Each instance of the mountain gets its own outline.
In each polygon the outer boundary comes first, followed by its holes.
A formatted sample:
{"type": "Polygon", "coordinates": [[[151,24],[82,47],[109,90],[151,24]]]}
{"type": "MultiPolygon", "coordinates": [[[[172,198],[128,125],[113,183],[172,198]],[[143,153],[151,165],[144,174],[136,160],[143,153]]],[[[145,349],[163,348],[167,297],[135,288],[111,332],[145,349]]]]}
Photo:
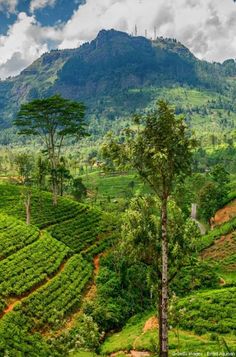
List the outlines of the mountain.
{"type": "Polygon", "coordinates": [[[222,64],[216,63],[210,63],[198,60],[186,47],[174,39],[157,38],[154,42],[143,37],[133,37],[123,32],[112,30],[102,30],[92,42],[83,44],[80,48],[71,50],[54,50],[45,54],[22,72],[16,77],[0,82],[0,127],[5,128],[11,126],[11,122],[21,103],[37,98],[51,95],[55,93],[60,93],[67,98],[84,101],[88,109],[88,114],[101,115],[109,119],[129,113],[137,109],[144,109],[150,100],[150,95],[145,89],[166,87],[176,85],[185,85],[197,88],[213,89],[220,92],[225,91],[230,85],[228,78],[236,76],[236,65],[234,60],[229,60],[222,64]]]}

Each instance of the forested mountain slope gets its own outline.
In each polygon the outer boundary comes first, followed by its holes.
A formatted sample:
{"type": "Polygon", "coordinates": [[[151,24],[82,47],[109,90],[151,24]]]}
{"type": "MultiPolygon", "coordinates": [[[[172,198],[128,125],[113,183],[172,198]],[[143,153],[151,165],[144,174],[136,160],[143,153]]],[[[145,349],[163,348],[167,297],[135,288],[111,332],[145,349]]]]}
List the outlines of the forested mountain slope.
{"type": "Polygon", "coordinates": [[[236,71],[236,65],[234,60],[229,60],[221,64],[215,63],[211,64],[197,59],[188,49],[174,39],[157,38],[154,42],[143,37],[132,37],[125,33],[113,30],[106,31],[102,30],[94,40],[81,46],[80,48],[72,50],[57,50],[45,54],[22,72],[19,76],[0,82],[0,124],[2,128],[10,126],[13,118],[21,103],[35,98],[48,96],[58,92],[64,96],[72,99],[85,101],[88,108],[88,115],[99,114],[111,119],[139,109],[145,108],[150,102],[152,96],[150,92],[142,89],[151,88],[159,88],[180,85],[186,85],[191,87],[208,89],[222,93],[234,89],[232,84],[236,71]]]}

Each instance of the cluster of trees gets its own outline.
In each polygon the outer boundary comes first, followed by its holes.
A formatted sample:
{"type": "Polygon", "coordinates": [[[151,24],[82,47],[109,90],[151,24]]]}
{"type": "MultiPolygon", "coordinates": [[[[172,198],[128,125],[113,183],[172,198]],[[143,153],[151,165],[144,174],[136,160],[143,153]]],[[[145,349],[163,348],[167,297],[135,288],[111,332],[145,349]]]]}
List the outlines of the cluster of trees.
{"type": "MultiPolygon", "coordinates": [[[[66,166],[65,160],[62,156],[62,150],[66,136],[75,136],[78,140],[87,135],[86,126],[84,119],[85,106],[81,103],[62,98],[59,94],[45,99],[37,99],[22,105],[20,110],[14,123],[16,126],[20,135],[37,136],[40,138],[43,145],[43,154],[45,154],[46,159],[39,158],[36,167],[35,177],[37,185],[40,190],[45,188],[46,176],[50,174],[51,189],[53,194],[53,204],[57,206],[57,198],[59,194],[62,196],[64,191],[64,185],[65,181],[71,179],[70,173],[66,166]]],[[[24,202],[26,209],[27,223],[30,224],[30,206],[32,191],[31,187],[33,182],[33,162],[29,155],[25,154],[17,155],[16,162],[19,174],[26,188],[24,191],[24,202]]],[[[86,189],[79,177],[73,181],[73,191],[76,198],[80,198],[86,194],[86,189]]]]}
{"type": "Polygon", "coordinates": [[[213,214],[227,202],[229,191],[229,187],[228,185],[230,181],[229,177],[229,173],[226,171],[222,165],[217,165],[207,174],[205,183],[199,192],[199,198],[200,214],[201,218],[202,218],[210,223],[214,223],[212,220],[213,214]]]}

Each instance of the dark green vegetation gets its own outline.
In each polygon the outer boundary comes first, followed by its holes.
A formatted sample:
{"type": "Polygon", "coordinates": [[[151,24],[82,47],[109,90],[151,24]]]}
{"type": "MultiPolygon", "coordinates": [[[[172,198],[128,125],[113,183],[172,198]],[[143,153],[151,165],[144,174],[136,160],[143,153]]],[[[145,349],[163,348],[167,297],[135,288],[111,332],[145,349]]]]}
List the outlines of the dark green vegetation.
{"type": "MultiPolygon", "coordinates": [[[[145,202],[142,209],[135,210],[127,220],[128,229],[125,229],[125,235],[132,237],[133,249],[137,248],[136,257],[152,267],[154,272],[157,276],[153,280],[153,284],[156,289],[158,297],[157,313],[159,321],[159,349],[160,357],[168,357],[169,344],[168,339],[168,329],[169,285],[183,265],[187,266],[191,264],[191,257],[194,256],[197,233],[193,226],[187,233],[187,229],[178,217],[177,210],[171,215],[168,205],[171,204],[170,200],[175,190],[176,183],[182,181],[191,174],[193,151],[196,146],[196,142],[188,131],[183,118],[177,118],[172,108],[164,101],[160,100],[155,109],[144,116],[135,115],[133,124],[137,126],[137,130],[128,129],[122,138],[117,139],[111,136],[102,148],[105,158],[110,159],[120,167],[125,167],[129,166],[136,171],[141,180],[147,185],[155,198],[159,200],[159,209],[155,210],[150,214],[147,208],[152,207],[151,202],[145,202]],[[155,225],[154,217],[159,217],[160,221],[155,225]],[[136,218],[135,214],[141,215],[142,219],[136,218]],[[192,239],[188,242],[188,233],[192,239]],[[139,249],[145,251],[139,255],[139,249]],[[178,225],[178,229],[174,230],[175,225],[178,225]],[[171,271],[175,267],[176,272],[171,271]]],[[[143,205],[139,202],[138,206],[143,205]]]]}
{"type": "MultiPolygon", "coordinates": [[[[18,134],[33,137],[39,137],[44,146],[44,152],[47,156],[50,171],[54,205],[57,205],[57,197],[59,193],[59,182],[61,195],[63,195],[63,180],[67,175],[69,178],[69,172],[65,169],[61,155],[62,148],[67,137],[76,137],[78,139],[87,135],[85,127],[84,116],[85,108],[83,104],[65,99],[58,95],[55,95],[51,97],[43,99],[36,99],[30,102],[31,103],[22,104],[20,110],[14,123],[18,130],[18,134]]],[[[24,183],[29,185],[28,175],[25,175],[24,183]]],[[[31,195],[27,194],[27,199],[28,205],[29,207],[31,195]]],[[[30,215],[28,209],[27,216],[27,222],[30,223],[30,215]]],[[[41,165],[37,166],[41,169],[41,165]]],[[[23,166],[18,164],[19,167],[23,166]]]]}
{"type": "Polygon", "coordinates": [[[35,189],[32,190],[33,203],[31,208],[33,221],[37,224],[41,231],[33,225],[25,225],[24,205],[21,196],[24,187],[18,185],[0,184],[0,190],[2,199],[0,220],[1,253],[0,270],[0,311],[1,315],[0,328],[0,354],[8,353],[10,357],[18,354],[34,356],[41,356],[57,355],[56,347],[52,349],[50,339],[42,337],[45,332],[53,336],[73,314],[80,309],[82,299],[93,274],[92,260],[95,255],[109,246],[115,237],[106,234],[107,226],[100,211],[64,198],[59,199],[58,206],[53,206],[51,194],[46,192],[40,192],[35,189]],[[61,239],[52,233],[60,230],[63,221],[68,229],[61,239]],[[82,252],[84,256],[77,254],[74,252],[82,252]],[[11,333],[14,329],[14,339],[11,333]],[[72,229],[77,226],[77,230],[72,229]]]}
{"type": "MultiPolygon", "coordinates": [[[[74,218],[82,211],[83,212],[86,208],[86,206],[80,204],[70,200],[64,199],[59,199],[58,205],[52,207],[52,197],[50,193],[33,190],[33,194],[31,202],[32,223],[38,227],[42,228],[64,221],[74,218]]],[[[3,212],[16,217],[22,220],[25,220],[25,210],[21,194],[24,189],[22,186],[17,186],[5,184],[0,184],[1,195],[1,199],[0,206],[1,212],[3,212]]]]}
{"type": "Polygon", "coordinates": [[[236,312],[235,299],[236,287],[228,288],[196,293],[180,300],[175,307],[177,311],[180,311],[181,317],[178,322],[179,326],[184,329],[193,330],[200,335],[209,332],[216,332],[220,334],[231,333],[235,335],[236,329],[236,312]]]}
{"type": "Polygon", "coordinates": [[[39,240],[14,254],[0,262],[0,272],[1,276],[0,281],[0,295],[5,297],[10,296],[19,296],[28,291],[54,273],[59,267],[70,251],[68,247],[56,241],[49,236],[44,236],[39,240]]]}
{"type": "Polygon", "coordinates": [[[101,230],[100,225],[100,218],[99,214],[95,215],[94,212],[90,212],[85,210],[85,212],[80,214],[76,221],[75,219],[62,223],[58,224],[52,227],[49,231],[53,237],[60,241],[61,241],[71,248],[74,252],[79,252],[89,247],[95,240],[101,230]],[[90,235],[87,234],[88,230],[90,231],[90,235]]]}
{"type": "Polygon", "coordinates": [[[80,255],[74,255],[67,263],[63,271],[43,287],[39,289],[22,302],[22,305],[19,309],[24,315],[33,319],[34,321],[34,326],[36,329],[42,327],[45,329],[47,325],[51,327],[59,327],[63,318],[75,308],[79,306],[81,293],[92,274],[92,265],[82,259],[80,255]]]}
{"type": "Polygon", "coordinates": [[[0,259],[6,258],[7,256],[17,252],[18,250],[23,248],[28,245],[31,244],[39,238],[39,232],[37,228],[32,226],[28,227],[22,222],[12,217],[6,215],[0,214],[0,242],[1,252],[0,259]]]}

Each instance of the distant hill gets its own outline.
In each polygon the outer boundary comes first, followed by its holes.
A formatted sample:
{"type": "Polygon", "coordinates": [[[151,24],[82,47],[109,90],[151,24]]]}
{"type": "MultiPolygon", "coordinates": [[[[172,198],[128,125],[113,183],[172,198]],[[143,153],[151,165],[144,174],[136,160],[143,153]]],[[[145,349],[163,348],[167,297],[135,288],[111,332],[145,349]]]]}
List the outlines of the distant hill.
{"type": "Polygon", "coordinates": [[[16,77],[0,82],[0,128],[6,128],[11,126],[11,122],[21,103],[40,97],[44,97],[60,92],[64,97],[84,101],[88,108],[88,115],[94,114],[103,116],[109,119],[129,113],[137,109],[145,108],[150,100],[150,96],[141,89],[166,87],[176,85],[185,85],[196,88],[203,88],[223,92],[230,86],[228,78],[236,77],[236,65],[234,60],[226,60],[223,64],[200,61],[184,46],[174,39],[157,38],[154,42],[143,37],[133,37],[125,33],[113,30],[102,30],[92,42],[83,44],[80,48],[71,50],[55,50],[45,54],[24,70],[16,77]]]}

